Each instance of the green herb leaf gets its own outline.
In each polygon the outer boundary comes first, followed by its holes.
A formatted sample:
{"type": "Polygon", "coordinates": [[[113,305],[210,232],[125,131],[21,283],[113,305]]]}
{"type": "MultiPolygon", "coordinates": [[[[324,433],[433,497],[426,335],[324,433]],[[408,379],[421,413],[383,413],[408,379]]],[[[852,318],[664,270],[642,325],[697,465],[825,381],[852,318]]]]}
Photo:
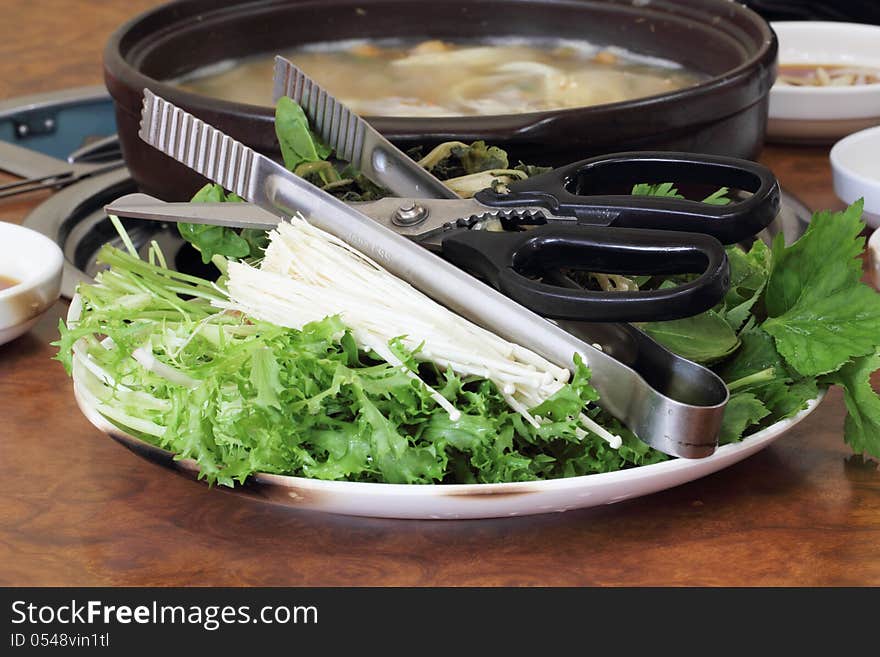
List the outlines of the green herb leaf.
{"type": "Polygon", "coordinates": [[[713,310],[695,316],[669,321],[645,323],[640,327],[651,337],[664,346],[680,356],[699,363],[712,363],[723,359],[735,351],[740,343],[735,331],[721,315],[713,310]]]}
{"type": "Polygon", "coordinates": [[[223,188],[219,185],[209,183],[204,186],[191,198],[191,203],[225,202],[226,198],[223,188]]]}
{"type": "Polygon", "coordinates": [[[459,160],[466,175],[494,169],[508,169],[508,160],[507,153],[502,149],[496,146],[488,147],[484,141],[480,140],[472,143],[469,147],[453,149],[453,153],[459,160]]]}
{"type": "Polygon", "coordinates": [[[307,118],[301,107],[288,97],[282,96],[276,104],[275,123],[275,129],[286,168],[294,172],[302,163],[323,161],[329,156],[332,150],[324,144],[310,130],[307,118]]]}
{"type": "MultiPolygon", "coordinates": [[[[499,147],[488,147],[484,141],[475,141],[469,145],[459,142],[447,142],[440,144],[425,156],[419,158],[419,163],[439,179],[444,180],[495,169],[508,169],[508,154],[499,147]]],[[[413,151],[413,155],[419,156],[417,152],[413,151]]]]}
{"type": "Polygon", "coordinates": [[[816,376],[836,371],[851,358],[865,355],[873,351],[880,335],[880,298],[875,291],[859,282],[855,287],[839,290],[825,297],[818,297],[810,293],[801,298],[795,306],[783,315],[768,319],[763,325],[764,329],[775,338],[778,349],[789,364],[803,376],[816,376]]]}
{"type": "Polygon", "coordinates": [[[871,374],[880,368],[880,348],[871,355],[856,359],[847,364],[831,377],[831,381],[844,387],[844,398],[848,413],[845,425],[845,440],[856,453],[866,453],[876,458],[880,458],[880,399],[871,384],[871,374]]]}
{"type": "MultiPolygon", "coordinates": [[[[251,254],[253,246],[233,229],[205,224],[177,223],[178,229],[181,236],[200,252],[203,263],[208,264],[215,255],[231,258],[244,258],[251,254]]],[[[212,184],[207,184],[196,193],[190,201],[195,203],[208,202],[242,201],[234,193],[227,196],[221,186],[212,184]]]]}
{"type": "Polygon", "coordinates": [[[677,189],[671,181],[666,183],[655,183],[657,184],[642,183],[634,185],[631,191],[631,195],[640,196],[654,196],[681,199],[686,198],[679,194],[677,189]]]}
{"type": "Polygon", "coordinates": [[[765,287],[770,274],[770,251],[764,242],[757,240],[747,253],[736,247],[728,247],[727,252],[731,274],[730,286],[724,300],[724,317],[734,330],[738,331],[749,318],[765,287]]]}
{"type": "Polygon", "coordinates": [[[719,444],[725,444],[741,440],[746,430],[757,423],[771,413],[762,402],[752,393],[742,392],[731,396],[725,409],[719,440],[719,444]]]}
{"type": "Polygon", "coordinates": [[[767,287],[766,307],[769,317],[779,317],[788,313],[798,306],[808,305],[812,300],[834,295],[838,291],[852,288],[862,277],[862,263],[859,257],[864,248],[864,239],[858,236],[865,229],[861,219],[863,204],[860,200],[842,212],[819,212],[814,215],[805,234],[791,246],[785,247],[782,234],[775,239],[772,255],[772,274],[767,287]]]}
{"type": "Polygon", "coordinates": [[[816,376],[836,371],[852,358],[873,353],[880,331],[880,295],[860,281],[863,263],[859,257],[864,247],[864,239],[859,236],[864,228],[861,217],[863,203],[859,201],[842,212],[824,212],[815,214],[805,235],[790,247],[785,247],[779,240],[774,244],[772,273],[767,288],[765,305],[769,318],[763,325],[765,330],[775,338],[778,350],[792,367],[803,376],[816,376]]]}
{"type": "Polygon", "coordinates": [[[701,202],[706,204],[715,205],[726,205],[732,202],[730,198],[727,195],[730,189],[726,187],[721,187],[709,196],[703,199],[701,202]]]}
{"type": "Polygon", "coordinates": [[[811,378],[799,379],[790,371],[783,359],[777,351],[773,340],[766,332],[759,328],[752,328],[740,333],[741,347],[734,355],[715,370],[728,385],[731,392],[749,392],[757,396],[772,413],[771,420],[776,421],[790,417],[806,407],[807,402],[815,398],[818,393],[816,380],[811,378]]]}
{"type": "MultiPolygon", "coordinates": [[[[634,185],[630,193],[637,196],[654,196],[679,199],[686,199],[671,182],[653,184],[647,183],[641,183],[634,185]]],[[[722,187],[700,202],[712,205],[728,205],[732,200],[726,196],[729,190],[727,187],[722,187]]]]}

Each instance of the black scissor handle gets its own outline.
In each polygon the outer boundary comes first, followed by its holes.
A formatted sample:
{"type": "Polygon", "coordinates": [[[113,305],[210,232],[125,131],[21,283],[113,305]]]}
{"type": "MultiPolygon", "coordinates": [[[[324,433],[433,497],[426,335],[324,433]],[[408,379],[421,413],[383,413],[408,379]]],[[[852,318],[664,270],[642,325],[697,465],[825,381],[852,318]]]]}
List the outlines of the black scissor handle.
{"type": "Polygon", "coordinates": [[[543,207],[554,215],[576,217],[580,223],[630,228],[645,228],[702,233],[714,236],[726,245],[749,239],[768,226],[779,213],[780,192],[777,180],[768,168],[751,161],[728,157],[686,153],[645,151],[618,153],[580,161],[510,185],[510,192],[505,195],[486,188],[475,195],[476,200],[488,206],[514,208],[526,205],[543,207]],[[722,206],[687,200],[647,196],[634,196],[628,193],[634,184],[673,182],[678,186],[697,185],[708,188],[730,187],[752,193],[747,199],[722,206]],[[610,196],[608,190],[622,190],[610,196]]]}
{"type": "Polygon", "coordinates": [[[553,224],[516,232],[460,231],[451,234],[442,241],[443,256],[450,262],[483,278],[501,292],[538,314],[553,319],[626,322],[659,321],[695,315],[711,308],[721,301],[729,286],[729,265],[724,248],[716,238],[706,235],[639,229],[624,229],[593,226],[553,224]],[[673,288],[645,291],[621,291],[605,292],[577,289],[545,283],[535,279],[561,269],[573,269],[623,275],[701,273],[697,279],[673,288]]]}

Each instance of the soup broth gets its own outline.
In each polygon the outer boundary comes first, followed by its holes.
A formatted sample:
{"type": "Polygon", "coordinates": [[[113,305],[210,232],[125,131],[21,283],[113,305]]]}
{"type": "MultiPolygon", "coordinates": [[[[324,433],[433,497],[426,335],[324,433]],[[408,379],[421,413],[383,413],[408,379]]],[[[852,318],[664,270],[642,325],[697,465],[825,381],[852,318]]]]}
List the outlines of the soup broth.
{"type": "MultiPolygon", "coordinates": [[[[463,116],[509,114],[611,103],[669,92],[696,84],[702,78],[669,61],[640,56],[618,48],[601,49],[582,41],[548,41],[507,39],[499,42],[472,44],[434,40],[407,43],[399,41],[345,41],[315,44],[283,54],[358,114],[377,116],[463,116]]],[[[176,84],[198,94],[262,106],[271,102],[273,55],[263,55],[201,69],[176,84]]]]}

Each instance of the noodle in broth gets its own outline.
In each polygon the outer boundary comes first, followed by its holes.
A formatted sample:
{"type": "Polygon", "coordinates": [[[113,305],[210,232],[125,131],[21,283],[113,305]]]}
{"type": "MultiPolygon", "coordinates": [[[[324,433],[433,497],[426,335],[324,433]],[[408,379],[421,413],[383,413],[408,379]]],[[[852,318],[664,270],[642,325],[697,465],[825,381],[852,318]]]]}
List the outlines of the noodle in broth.
{"type": "MultiPolygon", "coordinates": [[[[701,77],[669,61],[639,56],[619,48],[601,49],[583,41],[504,40],[474,44],[429,40],[414,44],[400,41],[341,41],[315,44],[283,54],[358,114],[377,116],[458,116],[510,114],[604,104],[665,93],[696,84],[701,77]]],[[[273,55],[262,55],[201,69],[176,82],[181,87],[203,95],[263,106],[271,102],[273,55]]]]}

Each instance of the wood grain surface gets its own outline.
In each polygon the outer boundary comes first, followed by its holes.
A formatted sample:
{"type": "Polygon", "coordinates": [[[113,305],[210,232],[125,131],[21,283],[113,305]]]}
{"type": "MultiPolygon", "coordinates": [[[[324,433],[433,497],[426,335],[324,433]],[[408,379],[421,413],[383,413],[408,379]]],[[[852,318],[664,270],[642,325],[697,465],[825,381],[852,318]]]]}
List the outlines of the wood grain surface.
{"type": "MultiPolygon", "coordinates": [[[[702,480],[643,498],[595,509],[508,520],[436,522],[359,519],[296,511],[248,500],[192,482],[140,459],[95,430],[78,412],[69,382],[49,345],[67,304],[61,301],[29,334],[0,348],[0,585],[851,585],[880,585],[880,474],[875,463],[854,457],[842,441],[844,407],[841,394],[834,389],[816,412],[773,445],[741,463],[702,480]]],[[[0,25],[0,98],[101,82],[100,55],[105,38],[121,22],[154,3],[141,0],[5,0],[0,25]]],[[[813,208],[840,208],[832,192],[826,148],[767,148],[763,157],[786,187],[813,208]]],[[[18,222],[45,194],[0,203],[0,218],[18,222]]]]}

